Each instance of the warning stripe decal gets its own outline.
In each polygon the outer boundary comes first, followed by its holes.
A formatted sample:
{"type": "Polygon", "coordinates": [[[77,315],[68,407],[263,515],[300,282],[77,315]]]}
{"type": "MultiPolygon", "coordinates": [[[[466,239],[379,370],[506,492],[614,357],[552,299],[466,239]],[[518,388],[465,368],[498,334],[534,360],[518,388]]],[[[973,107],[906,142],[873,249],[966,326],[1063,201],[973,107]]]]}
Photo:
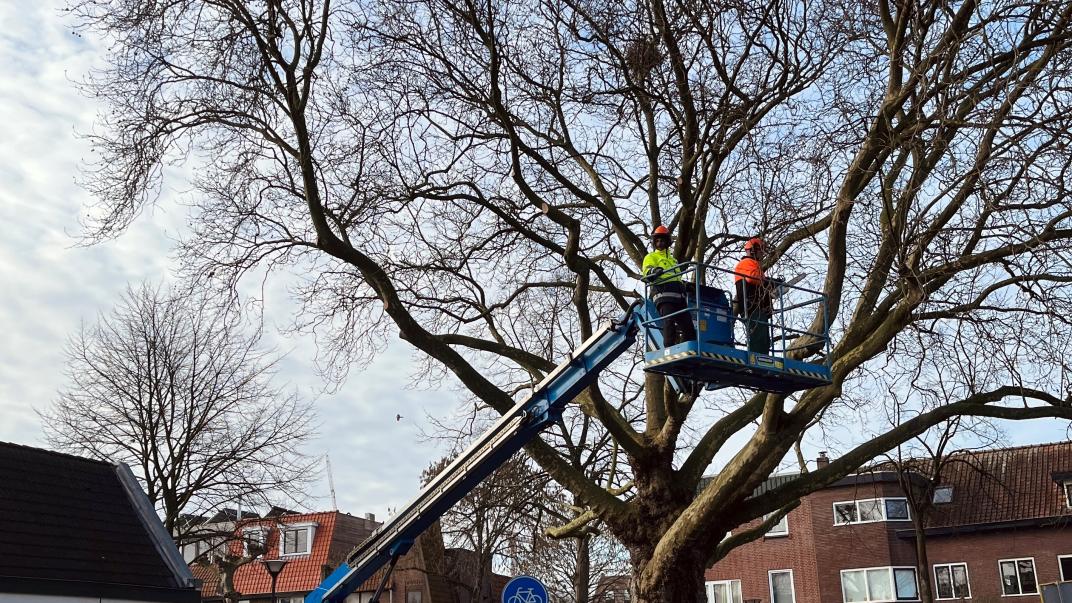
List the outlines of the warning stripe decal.
{"type": "Polygon", "coordinates": [[[647,363],[648,366],[656,365],[696,355],[696,351],[691,351],[682,352],[671,355],[663,356],[647,363]]]}

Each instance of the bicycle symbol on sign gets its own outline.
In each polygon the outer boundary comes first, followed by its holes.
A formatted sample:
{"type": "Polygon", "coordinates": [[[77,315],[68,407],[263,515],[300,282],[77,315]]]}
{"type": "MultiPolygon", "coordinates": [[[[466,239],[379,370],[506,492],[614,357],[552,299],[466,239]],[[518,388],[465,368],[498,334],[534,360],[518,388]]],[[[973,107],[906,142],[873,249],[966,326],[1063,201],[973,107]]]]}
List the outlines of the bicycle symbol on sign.
{"type": "Polygon", "coordinates": [[[508,603],[544,603],[543,598],[534,592],[534,588],[523,589],[519,588],[515,594],[508,599],[508,603]]]}

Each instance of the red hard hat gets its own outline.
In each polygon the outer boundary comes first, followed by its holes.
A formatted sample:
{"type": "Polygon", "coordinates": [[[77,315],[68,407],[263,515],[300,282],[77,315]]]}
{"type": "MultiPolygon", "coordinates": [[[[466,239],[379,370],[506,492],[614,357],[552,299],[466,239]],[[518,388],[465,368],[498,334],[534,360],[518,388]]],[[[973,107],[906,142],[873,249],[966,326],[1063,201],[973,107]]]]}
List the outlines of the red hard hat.
{"type": "Polygon", "coordinates": [[[765,248],[765,244],[762,239],[758,237],[755,237],[750,239],[745,243],[744,248],[745,251],[749,251],[756,247],[765,248]]]}
{"type": "Polygon", "coordinates": [[[652,234],[653,237],[658,236],[670,236],[670,232],[665,225],[660,225],[656,227],[652,234]]]}

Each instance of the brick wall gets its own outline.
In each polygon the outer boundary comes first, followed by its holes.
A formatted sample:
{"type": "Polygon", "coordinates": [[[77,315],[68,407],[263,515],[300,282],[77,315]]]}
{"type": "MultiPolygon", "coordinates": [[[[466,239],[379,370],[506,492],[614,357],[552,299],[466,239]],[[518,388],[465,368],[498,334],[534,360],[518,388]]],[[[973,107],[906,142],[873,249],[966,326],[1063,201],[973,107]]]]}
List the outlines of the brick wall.
{"type": "Polygon", "coordinates": [[[798,603],[815,602],[842,601],[841,570],[873,567],[896,566],[916,566],[913,542],[897,538],[896,530],[911,528],[911,522],[903,521],[869,523],[834,526],[833,506],[835,502],[874,498],[903,496],[895,483],[874,483],[832,488],[822,490],[808,497],[815,509],[813,516],[816,550],[821,552],[820,561],[817,566],[820,597],[815,599],[805,599],[798,597],[798,603]]]}
{"type": "MultiPolygon", "coordinates": [[[[860,499],[901,496],[898,484],[886,482],[829,488],[810,495],[789,516],[789,535],[785,537],[765,537],[736,549],[704,574],[706,580],[741,580],[743,598],[770,602],[767,571],[777,569],[793,569],[796,603],[840,603],[843,599],[841,584],[841,569],[894,566],[916,567],[914,540],[897,536],[912,528],[911,522],[900,521],[834,526],[833,509],[834,502],[860,499]]],[[[1034,557],[1038,584],[1059,581],[1058,555],[1072,555],[1072,524],[1045,528],[1030,527],[930,537],[927,542],[930,567],[918,580],[928,580],[934,589],[933,564],[966,562],[973,603],[997,603],[1038,602],[1038,595],[1002,596],[998,563],[1000,559],[1034,557]]],[[[741,528],[754,526],[755,522],[741,528]]]]}
{"type": "MultiPolygon", "coordinates": [[[[789,569],[793,571],[794,588],[798,602],[819,600],[814,543],[814,525],[810,500],[806,499],[788,515],[788,536],[764,537],[733,550],[726,557],[705,573],[705,581],[741,580],[744,600],[770,601],[768,570],[789,569]]],[[[760,522],[754,521],[738,530],[754,527],[760,522]]]]}
{"type": "MultiPolygon", "coordinates": [[[[833,503],[848,500],[901,496],[896,483],[875,483],[825,489],[803,499],[800,506],[789,513],[789,535],[784,537],[765,537],[737,548],[705,573],[705,580],[741,580],[743,598],[770,602],[768,575],[769,570],[793,569],[794,589],[797,603],[825,603],[842,601],[841,569],[904,565],[915,566],[913,543],[896,537],[896,531],[911,527],[911,522],[881,522],[841,526],[834,526],[833,503]]],[[[756,525],[758,521],[739,528],[747,529],[756,525]]]]}
{"type": "MultiPolygon", "coordinates": [[[[968,569],[969,584],[973,602],[978,603],[1002,602],[1007,603],[1027,602],[1036,603],[1039,595],[1003,596],[998,564],[999,559],[1034,557],[1038,584],[1059,581],[1058,555],[1072,555],[1072,528],[1066,527],[1047,528],[1025,528],[928,538],[927,545],[930,564],[966,562],[968,569]]],[[[933,581],[933,567],[928,578],[933,581]]]]}

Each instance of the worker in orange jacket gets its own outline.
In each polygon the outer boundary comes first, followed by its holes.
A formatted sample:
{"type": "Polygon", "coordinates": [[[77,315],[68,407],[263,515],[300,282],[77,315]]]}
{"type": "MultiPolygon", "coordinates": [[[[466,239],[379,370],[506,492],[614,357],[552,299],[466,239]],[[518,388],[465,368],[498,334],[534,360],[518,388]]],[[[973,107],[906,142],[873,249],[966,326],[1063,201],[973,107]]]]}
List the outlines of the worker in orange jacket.
{"type": "Polygon", "coordinates": [[[652,233],[652,245],[655,249],[644,257],[642,268],[643,277],[650,285],[650,295],[661,317],[671,316],[662,319],[663,347],[669,347],[678,343],[696,339],[696,333],[690,313],[686,312],[687,305],[685,286],[682,280],[682,270],[677,267],[678,262],[670,250],[671,236],[666,226],[660,224],[652,233]]]}
{"type": "Polygon", "coordinates": [[[749,351],[762,354],[769,354],[771,349],[771,319],[773,303],[769,283],[764,273],[762,265],[766,249],[763,239],[756,237],[747,241],[744,247],[745,255],[738,263],[735,269],[734,281],[735,289],[734,310],[736,315],[744,320],[746,327],[749,351]]]}

